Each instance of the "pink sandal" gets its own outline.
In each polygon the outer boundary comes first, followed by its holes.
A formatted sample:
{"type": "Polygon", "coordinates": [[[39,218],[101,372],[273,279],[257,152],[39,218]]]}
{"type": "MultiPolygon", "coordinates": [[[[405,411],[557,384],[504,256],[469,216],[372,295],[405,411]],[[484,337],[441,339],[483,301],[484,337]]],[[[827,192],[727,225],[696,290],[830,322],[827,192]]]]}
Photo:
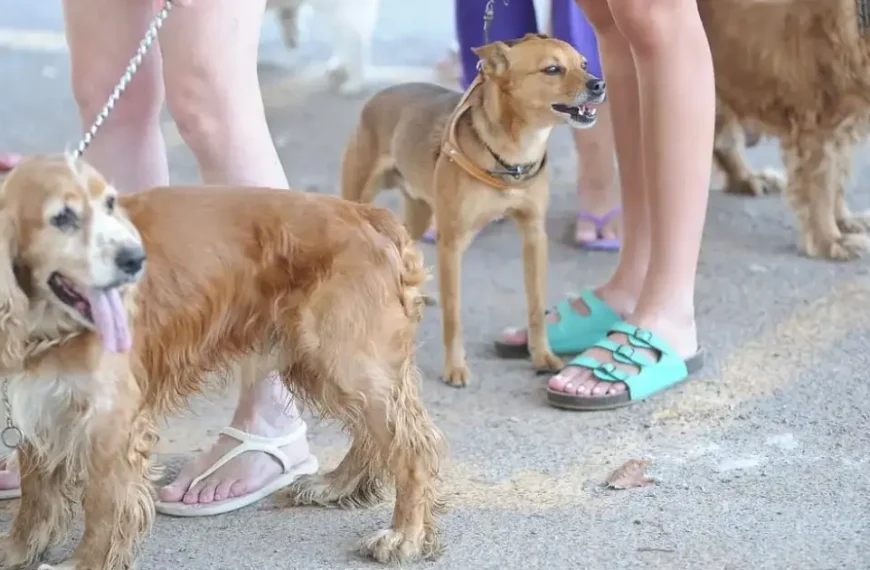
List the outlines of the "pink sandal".
{"type": "Polygon", "coordinates": [[[21,155],[13,153],[0,153],[0,173],[7,172],[11,170],[20,163],[23,158],[21,155]]]}

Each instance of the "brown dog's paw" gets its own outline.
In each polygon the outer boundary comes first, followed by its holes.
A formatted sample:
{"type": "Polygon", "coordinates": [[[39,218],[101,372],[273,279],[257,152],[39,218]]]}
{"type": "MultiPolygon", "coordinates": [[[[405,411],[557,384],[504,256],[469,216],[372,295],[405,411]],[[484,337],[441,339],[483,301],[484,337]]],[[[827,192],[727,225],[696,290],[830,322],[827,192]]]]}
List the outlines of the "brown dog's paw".
{"type": "Polygon", "coordinates": [[[444,381],[449,385],[457,388],[466,386],[471,376],[470,371],[465,363],[458,365],[447,365],[444,375],[444,381]]]}
{"type": "Polygon", "coordinates": [[[533,350],[532,362],[536,370],[557,372],[564,367],[562,360],[549,350],[544,352],[539,353],[533,350]]]}
{"type": "Polygon", "coordinates": [[[416,538],[411,538],[401,531],[396,529],[383,529],[364,540],[360,547],[362,554],[384,564],[397,565],[418,560],[432,558],[438,554],[437,540],[428,540],[424,537],[416,538]]]}
{"type": "Polygon", "coordinates": [[[725,187],[724,192],[731,194],[753,196],[758,196],[782,193],[784,191],[786,183],[786,178],[780,171],[771,168],[767,168],[754,173],[746,179],[733,181],[725,187]]]}
{"type": "Polygon", "coordinates": [[[838,229],[845,234],[866,234],[870,233],[870,213],[863,213],[858,215],[853,215],[847,218],[837,220],[838,229]]]}
{"type": "Polygon", "coordinates": [[[833,239],[820,240],[805,239],[803,250],[805,254],[811,257],[819,257],[835,261],[849,261],[863,257],[870,249],[870,236],[862,233],[849,233],[833,239]]]}

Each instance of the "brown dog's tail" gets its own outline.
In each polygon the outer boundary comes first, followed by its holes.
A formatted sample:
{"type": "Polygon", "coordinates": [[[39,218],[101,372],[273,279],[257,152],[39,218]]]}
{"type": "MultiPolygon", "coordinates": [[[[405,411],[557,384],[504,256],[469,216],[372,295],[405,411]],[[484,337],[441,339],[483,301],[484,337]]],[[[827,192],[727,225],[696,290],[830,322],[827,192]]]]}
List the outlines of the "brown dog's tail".
{"type": "Polygon", "coordinates": [[[389,240],[395,246],[399,259],[397,276],[400,299],[406,314],[413,322],[419,322],[422,318],[422,307],[429,303],[420,288],[428,278],[424,265],[422,255],[405,228],[392,212],[384,208],[378,207],[371,207],[366,209],[364,215],[374,229],[389,240]]]}

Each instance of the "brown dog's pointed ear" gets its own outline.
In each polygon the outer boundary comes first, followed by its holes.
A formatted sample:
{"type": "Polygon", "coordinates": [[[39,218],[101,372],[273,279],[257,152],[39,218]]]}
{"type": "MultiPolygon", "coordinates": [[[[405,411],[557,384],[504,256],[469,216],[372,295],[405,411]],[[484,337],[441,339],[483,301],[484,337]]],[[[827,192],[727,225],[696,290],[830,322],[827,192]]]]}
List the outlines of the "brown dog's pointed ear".
{"type": "Polygon", "coordinates": [[[14,273],[13,264],[17,250],[17,226],[13,218],[5,207],[3,199],[0,195],[0,373],[18,370],[23,366],[25,344],[27,339],[27,321],[29,306],[29,301],[25,293],[19,286],[14,273]]]}
{"type": "Polygon", "coordinates": [[[487,75],[499,75],[507,69],[509,64],[507,53],[510,49],[510,46],[504,42],[496,41],[476,48],[472,48],[473,53],[480,58],[478,66],[481,71],[487,75]]]}

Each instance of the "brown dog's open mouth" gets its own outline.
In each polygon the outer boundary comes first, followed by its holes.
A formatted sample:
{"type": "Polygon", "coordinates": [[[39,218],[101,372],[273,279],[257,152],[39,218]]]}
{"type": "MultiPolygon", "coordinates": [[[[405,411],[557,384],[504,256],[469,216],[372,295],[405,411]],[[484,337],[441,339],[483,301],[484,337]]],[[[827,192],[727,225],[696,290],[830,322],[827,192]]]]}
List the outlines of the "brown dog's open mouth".
{"type": "Polygon", "coordinates": [[[94,321],[92,310],[89,300],[84,294],[80,293],[73,281],[65,277],[57,272],[53,272],[48,279],[48,285],[53,294],[63,303],[73,309],[88,322],[93,323],[94,321]]]}
{"type": "Polygon", "coordinates": [[[585,105],[553,104],[551,107],[553,111],[560,115],[569,122],[572,126],[579,127],[587,127],[591,126],[596,122],[597,116],[597,111],[593,106],[585,105]]]}

